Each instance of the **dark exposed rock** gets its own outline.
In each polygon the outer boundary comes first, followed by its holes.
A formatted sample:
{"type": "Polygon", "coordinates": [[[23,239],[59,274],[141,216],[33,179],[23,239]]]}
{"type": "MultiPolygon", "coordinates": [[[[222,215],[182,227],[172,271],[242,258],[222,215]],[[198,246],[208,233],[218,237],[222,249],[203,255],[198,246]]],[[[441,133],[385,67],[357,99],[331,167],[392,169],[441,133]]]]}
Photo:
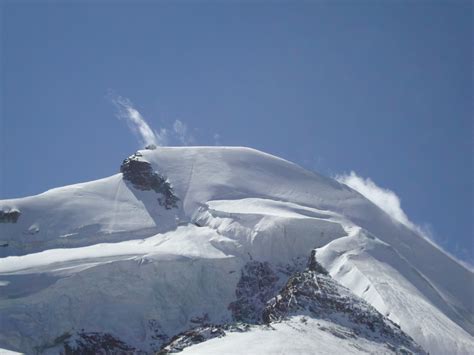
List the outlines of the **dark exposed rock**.
{"type": "Polygon", "coordinates": [[[191,323],[196,324],[202,325],[209,324],[209,315],[206,313],[201,316],[192,317],[190,320],[191,323]]]}
{"type": "Polygon", "coordinates": [[[307,264],[308,270],[317,272],[317,273],[325,275],[328,275],[328,273],[326,269],[317,261],[316,256],[316,250],[312,250],[307,264]]]}
{"type": "Polygon", "coordinates": [[[153,170],[149,162],[142,160],[139,152],[124,160],[119,170],[123,173],[124,180],[129,181],[133,186],[135,188],[139,190],[146,191],[152,190],[162,196],[158,198],[158,203],[166,208],[166,209],[177,208],[177,203],[179,200],[174,194],[171,186],[165,177],[154,171],[153,170]]]}
{"type": "Polygon", "coordinates": [[[260,315],[265,306],[267,301],[275,295],[278,290],[277,285],[279,278],[268,262],[251,261],[246,264],[242,270],[241,277],[237,285],[236,294],[237,300],[228,305],[232,313],[233,317],[236,321],[252,323],[259,323],[261,319],[260,315]]]}
{"type": "Polygon", "coordinates": [[[149,319],[147,323],[148,323],[149,338],[150,342],[149,344],[150,348],[156,351],[160,349],[161,349],[162,344],[166,343],[169,341],[169,337],[163,330],[158,320],[156,319],[149,319]]]}
{"type": "Polygon", "coordinates": [[[250,326],[247,324],[230,324],[218,325],[206,324],[181,333],[175,336],[167,343],[163,345],[161,349],[156,355],[165,355],[182,351],[184,348],[218,337],[222,337],[226,335],[226,332],[244,332],[249,330],[250,326]]]}
{"type": "Polygon", "coordinates": [[[96,354],[105,355],[113,354],[116,355],[146,354],[146,353],[130,346],[108,333],[90,332],[81,332],[76,335],[67,337],[67,339],[62,339],[64,342],[64,348],[63,355],[94,355],[96,354]]]}
{"type": "Polygon", "coordinates": [[[45,352],[48,353],[58,353],[62,355],[144,355],[147,353],[129,345],[108,333],[96,332],[85,332],[83,329],[81,332],[73,333],[66,332],[56,338],[52,341],[44,344],[41,346],[35,347],[35,353],[41,354],[45,352]]]}
{"type": "Polygon", "coordinates": [[[16,223],[21,214],[21,212],[15,209],[11,209],[9,210],[0,210],[0,223],[16,223]]]}
{"type": "Polygon", "coordinates": [[[298,272],[289,278],[286,284],[277,296],[271,299],[263,311],[262,318],[265,323],[279,322],[293,315],[310,314],[313,318],[327,319],[336,324],[340,324],[351,331],[342,333],[338,330],[330,329],[331,333],[337,332],[338,337],[364,337],[370,340],[385,343],[388,347],[397,349],[397,352],[418,353],[424,353],[422,349],[406,334],[395,324],[381,314],[373,307],[331,278],[326,271],[315,259],[315,253],[312,253],[307,270],[302,272],[298,272]]]}
{"type": "Polygon", "coordinates": [[[210,325],[206,325],[189,330],[179,334],[172,338],[169,343],[164,345],[161,350],[156,354],[160,355],[164,355],[172,353],[180,352],[185,348],[205,341],[213,338],[226,336],[224,330],[221,326],[210,325]]]}

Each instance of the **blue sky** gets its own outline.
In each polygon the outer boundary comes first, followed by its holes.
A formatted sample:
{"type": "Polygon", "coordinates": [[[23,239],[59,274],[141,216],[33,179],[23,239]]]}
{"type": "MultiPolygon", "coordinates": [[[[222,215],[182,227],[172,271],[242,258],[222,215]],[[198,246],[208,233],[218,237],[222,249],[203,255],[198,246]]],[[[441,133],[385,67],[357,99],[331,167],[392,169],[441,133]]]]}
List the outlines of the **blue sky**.
{"type": "Polygon", "coordinates": [[[105,177],[118,171],[121,160],[140,148],[136,138],[130,132],[125,121],[117,119],[117,105],[112,102],[119,96],[131,102],[154,130],[168,129],[168,144],[225,145],[250,146],[291,160],[309,169],[331,176],[352,171],[394,192],[401,200],[403,210],[414,223],[431,229],[435,239],[449,251],[463,259],[473,261],[473,160],[472,91],[472,2],[438,1],[234,2],[121,2],[2,1],[1,6],[1,75],[0,198],[12,198],[39,193],[53,187],[105,177]],[[172,133],[178,119],[181,124],[181,134],[172,133]]]}

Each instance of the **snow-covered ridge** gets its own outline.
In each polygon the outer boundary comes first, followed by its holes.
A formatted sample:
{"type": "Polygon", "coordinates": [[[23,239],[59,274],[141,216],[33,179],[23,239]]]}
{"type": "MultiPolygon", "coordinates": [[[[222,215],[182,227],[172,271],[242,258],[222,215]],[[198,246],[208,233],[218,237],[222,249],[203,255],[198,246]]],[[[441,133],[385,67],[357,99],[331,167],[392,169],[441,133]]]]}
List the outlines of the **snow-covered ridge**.
{"type": "Polygon", "coordinates": [[[287,270],[291,275],[278,291],[274,292],[279,280],[278,275],[282,270],[273,270],[271,263],[252,261],[245,265],[237,290],[238,300],[230,305],[235,318],[239,323],[216,325],[209,324],[207,319],[201,319],[204,324],[177,335],[158,353],[163,355],[184,350],[189,353],[222,354],[255,352],[271,354],[277,352],[274,348],[283,353],[321,353],[321,343],[315,342],[299,349],[303,336],[285,337],[285,327],[295,328],[304,333],[310,331],[311,337],[327,336],[325,347],[334,349],[329,353],[341,353],[341,347],[347,347],[346,353],[362,352],[375,353],[411,353],[424,354],[423,349],[393,323],[360,298],[331,278],[326,270],[318,263],[314,249],[308,260],[307,267],[299,270],[287,270]],[[262,330],[275,333],[273,338],[263,340],[259,346],[264,349],[244,349],[241,345],[255,342],[255,337],[262,330]],[[234,340],[236,333],[247,333],[243,343],[234,340]],[[215,340],[226,336],[231,337],[230,342],[225,339],[215,340]],[[312,320],[324,321],[324,325],[312,320]],[[277,327],[283,324],[283,329],[277,327]]]}
{"type": "Polygon", "coordinates": [[[206,315],[212,323],[228,322],[233,318],[228,306],[236,300],[236,291],[242,269],[251,260],[267,262],[277,268],[286,268],[317,247],[318,259],[334,279],[347,287],[397,324],[429,353],[468,353],[474,346],[473,273],[413,232],[395,221],[360,194],[333,180],[308,171],[290,162],[252,149],[233,147],[164,147],[137,152],[146,183],[151,182],[152,189],[138,188],[120,173],[101,180],[54,189],[33,197],[0,201],[0,211],[18,211],[20,215],[14,223],[0,223],[0,346],[11,350],[31,352],[35,347],[49,345],[66,333],[101,332],[110,334],[133,347],[147,352],[158,350],[165,339],[192,327],[192,319],[206,315]],[[166,195],[175,197],[174,205],[163,203],[166,195]]]}

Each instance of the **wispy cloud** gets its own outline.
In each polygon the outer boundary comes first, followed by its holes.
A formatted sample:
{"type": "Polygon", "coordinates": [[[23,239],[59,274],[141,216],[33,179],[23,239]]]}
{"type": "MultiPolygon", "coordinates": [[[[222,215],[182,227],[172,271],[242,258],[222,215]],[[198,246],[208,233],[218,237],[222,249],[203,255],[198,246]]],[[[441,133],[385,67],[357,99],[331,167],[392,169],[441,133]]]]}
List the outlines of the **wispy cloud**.
{"type": "MultiPolygon", "coordinates": [[[[179,119],[174,120],[172,125],[166,125],[155,130],[148,123],[140,112],[134,106],[130,99],[115,94],[109,90],[108,97],[117,109],[116,115],[120,120],[125,120],[132,133],[139,139],[139,144],[143,147],[150,145],[162,146],[171,145],[180,145],[184,146],[195,145],[197,141],[193,133],[197,132],[198,130],[191,128],[183,121],[179,119]]],[[[213,136],[215,145],[220,145],[221,136],[216,132],[213,136]]]]}
{"type": "Polygon", "coordinates": [[[399,197],[392,191],[388,189],[380,187],[373,182],[370,178],[365,178],[358,176],[353,170],[349,174],[337,175],[336,180],[347,185],[360,193],[383,210],[393,218],[408,227],[414,229],[415,225],[410,221],[401,207],[401,203],[399,197]]]}
{"type": "Polygon", "coordinates": [[[157,143],[156,145],[161,146],[166,146],[168,143],[169,138],[168,140],[169,133],[168,129],[164,128],[160,128],[159,131],[154,131],[157,143]]]}
{"type": "Polygon", "coordinates": [[[179,142],[183,145],[189,145],[194,143],[195,141],[193,135],[189,133],[189,131],[187,125],[180,120],[175,120],[173,124],[173,131],[175,136],[179,142]]]}
{"type": "Polygon", "coordinates": [[[431,225],[426,223],[422,225],[414,224],[408,217],[401,207],[401,201],[397,194],[391,190],[379,186],[369,178],[364,178],[351,171],[350,174],[335,175],[336,180],[347,185],[364,196],[383,210],[390,216],[410,229],[423,237],[433,245],[470,270],[474,272],[474,266],[469,262],[463,261],[446,250],[438,244],[440,240],[435,240],[434,234],[431,225]]]}
{"type": "Polygon", "coordinates": [[[110,95],[112,101],[117,109],[117,117],[121,119],[125,119],[131,131],[136,135],[140,142],[140,144],[144,146],[153,144],[159,146],[167,144],[167,137],[168,133],[166,129],[160,129],[159,132],[153,131],[142,115],[140,113],[133,105],[129,99],[119,96],[114,96],[110,95]]]}

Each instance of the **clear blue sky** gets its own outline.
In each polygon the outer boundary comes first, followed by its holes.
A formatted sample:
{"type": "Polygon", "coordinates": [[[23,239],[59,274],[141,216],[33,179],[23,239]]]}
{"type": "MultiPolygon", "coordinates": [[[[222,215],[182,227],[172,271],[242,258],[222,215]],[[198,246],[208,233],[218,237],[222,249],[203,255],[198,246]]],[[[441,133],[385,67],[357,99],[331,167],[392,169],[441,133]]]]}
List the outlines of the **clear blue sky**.
{"type": "Polygon", "coordinates": [[[19,197],[39,193],[53,187],[100,178],[116,173],[122,160],[139,147],[123,121],[118,120],[108,94],[110,90],[131,100],[153,128],[168,127],[178,118],[185,123],[199,145],[214,145],[214,134],[220,134],[220,144],[249,146],[278,155],[329,176],[352,170],[397,193],[408,216],[418,224],[430,223],[440,244],[461,258],[473,260],[473,207],[472,16],[472,3],[457,1],[236,2],[195,2],[53,1],[1,1],[1,148],[0,198],[19,197]]]}

